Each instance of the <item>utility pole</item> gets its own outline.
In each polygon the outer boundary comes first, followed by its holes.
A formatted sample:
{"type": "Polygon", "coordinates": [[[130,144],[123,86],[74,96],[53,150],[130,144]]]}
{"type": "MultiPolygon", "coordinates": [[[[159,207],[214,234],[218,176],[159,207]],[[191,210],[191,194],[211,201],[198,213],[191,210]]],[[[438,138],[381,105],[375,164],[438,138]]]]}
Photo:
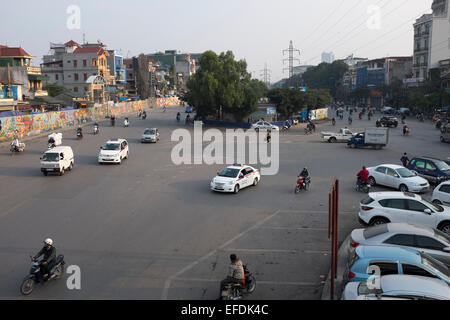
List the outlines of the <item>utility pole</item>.
{"type": "Polygon", "coordinates": [[[264,69],[260,71],[260,75],[263,79],[263,81],[267,86],[268,87],[270,86],[271,78],[271,70],[267,68],[267,63],[265,63],[265,65],[264,69]]]}
{"type": "Polygon", "coordinates": [[[292,81],[294,65],[294,61],[298,61],[298,63],[300,63],[300,59],[296,58],[294,58],[294,54],[297,53],[300,57],[300,50],[294,48],[293,46],[293,42],[291,39],[289,48],[285,50],[283,50],[283,57],[287,51],[289,55],[289,58],[287,59],[283,59],[283,63],[287,61],[289,62],[289,67],[288,69],[284,68],[283,71],[288,70],[289,72],[289,87],[293,86],[292,85],[292,81]]]}

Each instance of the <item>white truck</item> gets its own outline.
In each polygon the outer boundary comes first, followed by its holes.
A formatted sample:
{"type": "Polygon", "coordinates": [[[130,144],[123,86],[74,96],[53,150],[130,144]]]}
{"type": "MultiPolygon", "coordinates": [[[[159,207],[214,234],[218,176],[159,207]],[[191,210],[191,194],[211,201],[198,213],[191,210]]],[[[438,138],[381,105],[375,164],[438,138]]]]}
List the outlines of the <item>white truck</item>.
{"type": "Polygon", "coordinates": [[[365,131],[357,134],[347,141],[347,145],[352,148],[372,147],[376,149],[380,149],[384,147],[388,144],[389,140],[389,128],[368,128],[370,129],[365,129],[365,131]]]}
{"type": "Polygon", "coordinates": [[[353,137],[353,132],[347,128],[342,128],[338,133],[326,132],[321,132],[321,134],[322,140],[330,143],[343,142],[347,142],[348,140],[349,139],[353,137]]]}

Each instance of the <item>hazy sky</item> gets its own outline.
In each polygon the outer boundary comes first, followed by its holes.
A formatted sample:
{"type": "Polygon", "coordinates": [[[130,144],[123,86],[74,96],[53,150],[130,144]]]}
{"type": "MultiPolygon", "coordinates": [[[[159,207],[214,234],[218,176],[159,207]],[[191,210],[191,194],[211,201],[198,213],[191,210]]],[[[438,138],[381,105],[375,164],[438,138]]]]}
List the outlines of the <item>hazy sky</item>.
{"type": "Polygon", "coordinates": [[[353,53],[357,56],[375,58],[390,55],[413,55],[413,21],[425,13],[430,13],[432,0],[243,0],[129,0],[125,1],[111,0],[24,0],[8,2],[8,13],[3,12],[0,21],[0,45],[21,46],[30,54],[37,57],[33,64],[41,64],[43,55],[48,53],[50,42],[63,43],[71,39],[81,43],[85,32],[87,41],[96,42],[99,38],[111,49],[121,50],[124,57],[164,50],[175,49],[184,52],[203,52],[207,50],[221,51],[232,50],[237,58],[246,60],[254,77],[259,78],[265,63],[272,72],[272,83],[288,75],[283,69],[288,63],[283,64],[283,49],[287,49],[291,39],[295,48],[301,50],[300,64],[316,64],[320,62],[322,51],[333,51],[337,59],[353,53]],[[66,10],[71,4],[80,7],[80,29],[69,29],[66,24],[70,16],[66,10]],[[380,18],[378,27],[377,11],[380,18]],[[378,11],[371,6],[379,7],[378,11]]]}

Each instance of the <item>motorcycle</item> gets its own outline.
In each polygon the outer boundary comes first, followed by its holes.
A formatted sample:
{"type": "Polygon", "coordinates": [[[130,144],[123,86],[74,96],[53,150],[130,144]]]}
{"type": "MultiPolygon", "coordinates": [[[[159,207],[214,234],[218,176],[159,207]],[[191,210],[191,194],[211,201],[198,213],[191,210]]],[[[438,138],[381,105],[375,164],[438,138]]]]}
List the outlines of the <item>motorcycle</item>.
{"type": "Polygon", "coordinates": [[[248,269],[244,264],[244,279],[245,283],[244,285],[240,284],[231,283],[224,286],[221,290],[221,295],[220,300],[242,300],[244,294],[250,294],[254,292],[256,288],[256,280],[252,273],[248,269]]]}
{"type": "Polygon", "coordinates": [[[48,278],[44,280],[44,276],[41,272],[41,261],[36,260],[30,256],[32,262],[32,266],[30,270],[29,275],[24,278],[20,287],[20,291],[23,295],[27,295],[31,294],[34,289],[36,284],[40,283],[44,283],[50,280],[57,279],[61,278],[64,272],[64,268],[65,264],[64,257],[63,255],[59,255],[56,259],[54,266],[51,269],[48,278]]]}
{"type": "Polygon", "coordinates": [[[359,190],[358,191],[358,187],[359,179],[357,179],[356,186],[356,188],[355,186],[356,191],[363,192],[367,194],[370,192],[371,185],[368,182],[362,181],[361,182],[359,190]]]}
{"type": "Polygon", "coordinates": [[[311,181],[311,179],[310,178],[306,178],[302,176],[301,175],[297,181],[297,184],[295,189],[295,193],[297,194],[300,193],[301,190],[303,190],[307,191],[310,185],[311,181]]]}
{"type": "Polygon", "coordinates": [[[12,154],[22,152],[25,150],[25,143],[22,143],[18,141],[12,141],[10,145],[10,150],[12,154]]]}
{"type": "Polygon", "coordinates": [[[95,135],[99,133],[99,129],[97,125],[94,125],[93,131],[94,130],[93,132],[94,134],[95,135]]]}
{"type": "Polygon", "coordinates": [[[178,123],[179,121],[180,123],[181,118],[180,114],[179,116],[178,114],[176,118],[178,123]]]}
{"type": "Polygon", "coordinates": [[[82,131],[81,130],[77,130],[77,134],[75,135],[77,135],[77,139],[82,139],[83,137],[82,131]]]}
{"type": "Polygon", "coordinates": [[[336,124],[336,120],[334,119],[332,119],[332,125],[335,126],[336,124]]]}
{"type": "Polygon", "coordinates": [[[126,118],[124,121],[124,127],[129,127],[129,122],[126,118]]]}
{"type": "Polygon", "coordinates": [[[50,150],[56,147],[56,143],[54,139],[49,139],[48,144],[48,150],[50,150]]]}
{"type": "Polygon", "coordinates": [[[410,128],[404,128],[403,133],[404,136],[408,136],[409,135],[411,131],[410,128]]]}
{"type": "Polygon", "coordinates": [[[115,125],[115,118],[111,118],[111,126],[114,127],[115,125]]]}
{"type": "Polygon", "coordinates": [[[348,122],[349,125],[352,125],[352,119],[349,119],[348,122]]]}
{"type": "Polygon", "coordinates": [[[147,117],[147,115],[145,111],[142,116],[142,118],[144,121],[147,117]]]}
{"type": "Polygon", "coordinates": [[[305,133],[306,135],[311,134],[312,134],[313,131],[311,127],[306,127],[305,129],[305,133]]]}

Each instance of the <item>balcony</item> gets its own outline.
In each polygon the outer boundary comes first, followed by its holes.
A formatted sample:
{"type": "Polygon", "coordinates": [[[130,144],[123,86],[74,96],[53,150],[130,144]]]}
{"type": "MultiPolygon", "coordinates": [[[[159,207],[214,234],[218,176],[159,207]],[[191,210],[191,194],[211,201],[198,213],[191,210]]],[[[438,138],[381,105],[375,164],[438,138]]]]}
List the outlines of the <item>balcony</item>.
{"type": "Polygon", "coordinates": [[[27,73],[30,74],[36,74],[40,75],[41,73],[41,68],[36,66],[27,66],[27,73]]]}

